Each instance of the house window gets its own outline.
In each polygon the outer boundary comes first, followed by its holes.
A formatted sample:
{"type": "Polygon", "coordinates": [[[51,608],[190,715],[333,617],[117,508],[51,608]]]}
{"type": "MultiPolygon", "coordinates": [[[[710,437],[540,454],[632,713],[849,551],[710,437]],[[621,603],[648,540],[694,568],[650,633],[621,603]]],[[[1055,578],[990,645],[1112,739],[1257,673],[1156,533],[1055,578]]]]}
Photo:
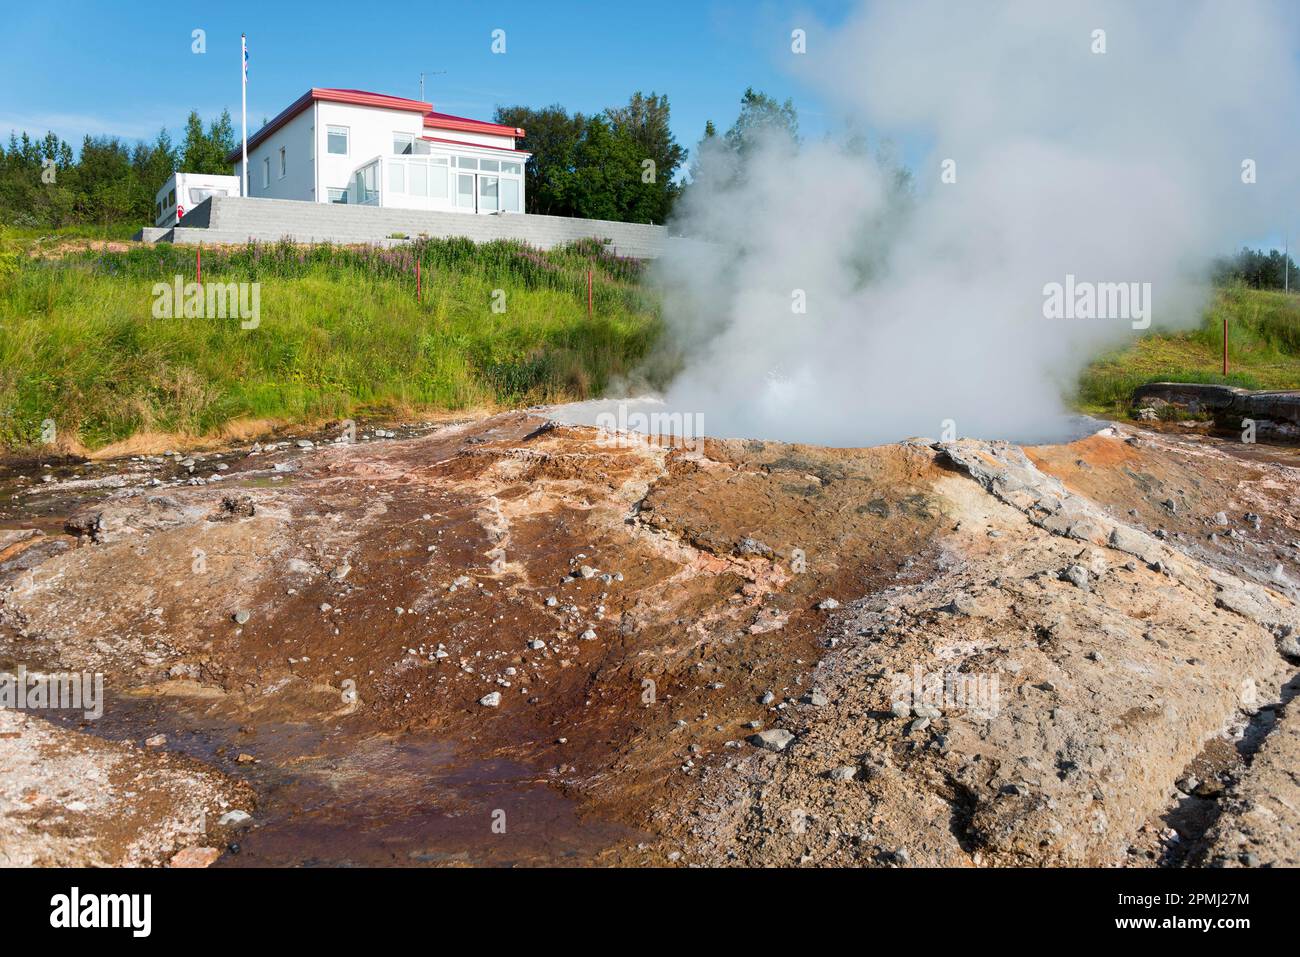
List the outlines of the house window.
{"type": "Polygon", "coordinates": [[[338,204],[347,204],[347,190],[339,188],[327,188],[327,194],[329,203],[338,204]]]}
{"type": "Polygon", "coordinates": [[[448,198],[448,170],[445,159],[440,165],[435,160],[429,171],[429,197],[444,200],[448,198]]]}
{"type": "Polygon", "coordinates": [[[475,158],[460,156],[462,157],[457,157],[457,166],[462,169],[478,169],[478,160],[475,158]]]}
{"type": "Polygon", "coordinates": [[[495,212],[498,208],[498,177],[482,176],[479,179],[479,207],[480,211],[495,212]]]}
{"type": "Polygon", "coordinates": [[[348,155],[349,149],[349,128],[342,126],[327,126],[327,153],[341,155],[348,155]]]}
{"type": "Polygon", "coordinates": [[[512,162],[502,162],[501,167],[501,172],[517,175],[521,173],[520,164],[512,162]]]}
{"type": "Polygon", "coordinates": [[[500,170],[500,165],[499,161],[486,159],[482,159],[480,162],[480,170],[496,172],[500,170]]]}
{"type": "Polygon", "coordinates": [[[397,155],[409,155],[413,153],[414,149],[414,135],[409,133],[394,132],[393,137],[393,153],[397,155]]]}
{"type": "Polygon", "coordinates": [[[502,210],[510,212],[520,212],[520,184],[518,180],[503,178],[500,180],[501,204],[502,210]]]}
{"type": "Polygon", "coordinates": [[[281,147],[279,151],[279,177],[284,178],[286,174],[286,147],[281,147]]]}
{"type": "Polygon", "coordinates": [[[428,193],[428,165],[421,161],[415,161],[410,164],[409,171],[409,191],[412,196],[426,197],[428,193]]]}
{"type": "Polygon", "coordinates": [[[263,161],[263,189],[269,188],[270,178],[270,157],[265,157],[263,161]]]}
{"type": "Polygon", "coordinates": [[[387,187],[390,192],[397,193],[402,193],[406,192],[405,181],[405,164],[402,162],[389,162],[387,165],[387,187]]]}
{"type": "Polygon", "coordinates": [[[168,192],[167,203],[168,208],[175,206],[176,198],[175,188],[168,192]]]}

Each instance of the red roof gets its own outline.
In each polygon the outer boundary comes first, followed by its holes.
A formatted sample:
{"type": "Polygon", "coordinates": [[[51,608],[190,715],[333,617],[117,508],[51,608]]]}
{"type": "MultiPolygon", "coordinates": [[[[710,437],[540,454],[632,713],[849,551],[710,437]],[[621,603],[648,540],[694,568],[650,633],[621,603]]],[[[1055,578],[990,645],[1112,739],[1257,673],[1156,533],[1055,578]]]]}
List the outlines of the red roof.
{"type": "MultiPolygon", "coordinates": [[[[334,102],[377,108],[418,112],[424,116],[424,126],[428,127],[511,136],[523,136],[525,131],[516,128],[433,112],[431,103],[399,97],[351,89],[311,88],[273,119],[249,137],[248,146],[250,151],[316,101],[334,102]]],[[[226,157],[226,162],[233,163],[242,158],[242,146],[231,151],[226,157]]]]}
{"type": "Polygon", "coordinates": [[[463,132],[474,132],[513,137],[525,137],[525,129],[466,118],[443,113],[427,112],[424,118],[424,126],[428,128],[445,129],[463,132]]]}

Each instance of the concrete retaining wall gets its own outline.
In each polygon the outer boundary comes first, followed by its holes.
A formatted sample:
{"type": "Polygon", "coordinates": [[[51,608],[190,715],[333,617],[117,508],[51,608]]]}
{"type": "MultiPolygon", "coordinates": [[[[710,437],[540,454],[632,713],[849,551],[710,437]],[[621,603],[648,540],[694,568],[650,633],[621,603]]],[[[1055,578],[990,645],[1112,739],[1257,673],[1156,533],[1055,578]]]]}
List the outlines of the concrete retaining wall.
{"type": "Polygon", "coordinates": [[[584,238],[603,238],[618,255],[646,259],[661,256],[667,231],[660,226],[523,214],[485,215],[324,204],[297,201],[213,196],[186,215],[182,225],[149,239],[150,230],[142,231],[142,240],[214,244],[279,241],[283,239],[306,243],[368,244],[395,245],[423,235],[435,238],[466,237],[476,242],[513,238],[543,249],[584,238]]]}

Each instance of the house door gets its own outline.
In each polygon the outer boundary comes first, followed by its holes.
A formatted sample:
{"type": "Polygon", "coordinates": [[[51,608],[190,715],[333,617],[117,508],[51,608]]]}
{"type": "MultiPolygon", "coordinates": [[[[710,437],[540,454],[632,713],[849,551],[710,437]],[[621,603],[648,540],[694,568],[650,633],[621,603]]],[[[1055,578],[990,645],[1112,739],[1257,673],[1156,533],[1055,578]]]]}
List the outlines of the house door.
{"type": "Polygon", "coordinates": [[[477,210],[482,213],[496,213],[499,209],[499,177],[479,174],[478,179],[478,201],[477,210]]]}
{"type": "Polygon", "coordinates": [[[477,200],[476,175],[472,173],[458,172],[457,177],[457,184],[456,203],[458,208],[465,211],[477,212],[476,198],[477,200]]]}

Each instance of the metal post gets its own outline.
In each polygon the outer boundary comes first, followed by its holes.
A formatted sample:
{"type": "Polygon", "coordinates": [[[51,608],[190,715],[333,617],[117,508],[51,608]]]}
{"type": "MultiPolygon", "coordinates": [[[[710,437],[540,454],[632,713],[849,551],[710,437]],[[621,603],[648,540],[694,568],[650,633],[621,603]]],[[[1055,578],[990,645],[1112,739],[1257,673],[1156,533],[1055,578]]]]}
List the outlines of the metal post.
{"type": "Polygon", "coordinates": [[[247,54],[246,34],[241,34],[241,55],[240,59],[241,73],[241,105],[242,127],[242,197],[247,198],[249,193],[247,134],[247,54]]]}

